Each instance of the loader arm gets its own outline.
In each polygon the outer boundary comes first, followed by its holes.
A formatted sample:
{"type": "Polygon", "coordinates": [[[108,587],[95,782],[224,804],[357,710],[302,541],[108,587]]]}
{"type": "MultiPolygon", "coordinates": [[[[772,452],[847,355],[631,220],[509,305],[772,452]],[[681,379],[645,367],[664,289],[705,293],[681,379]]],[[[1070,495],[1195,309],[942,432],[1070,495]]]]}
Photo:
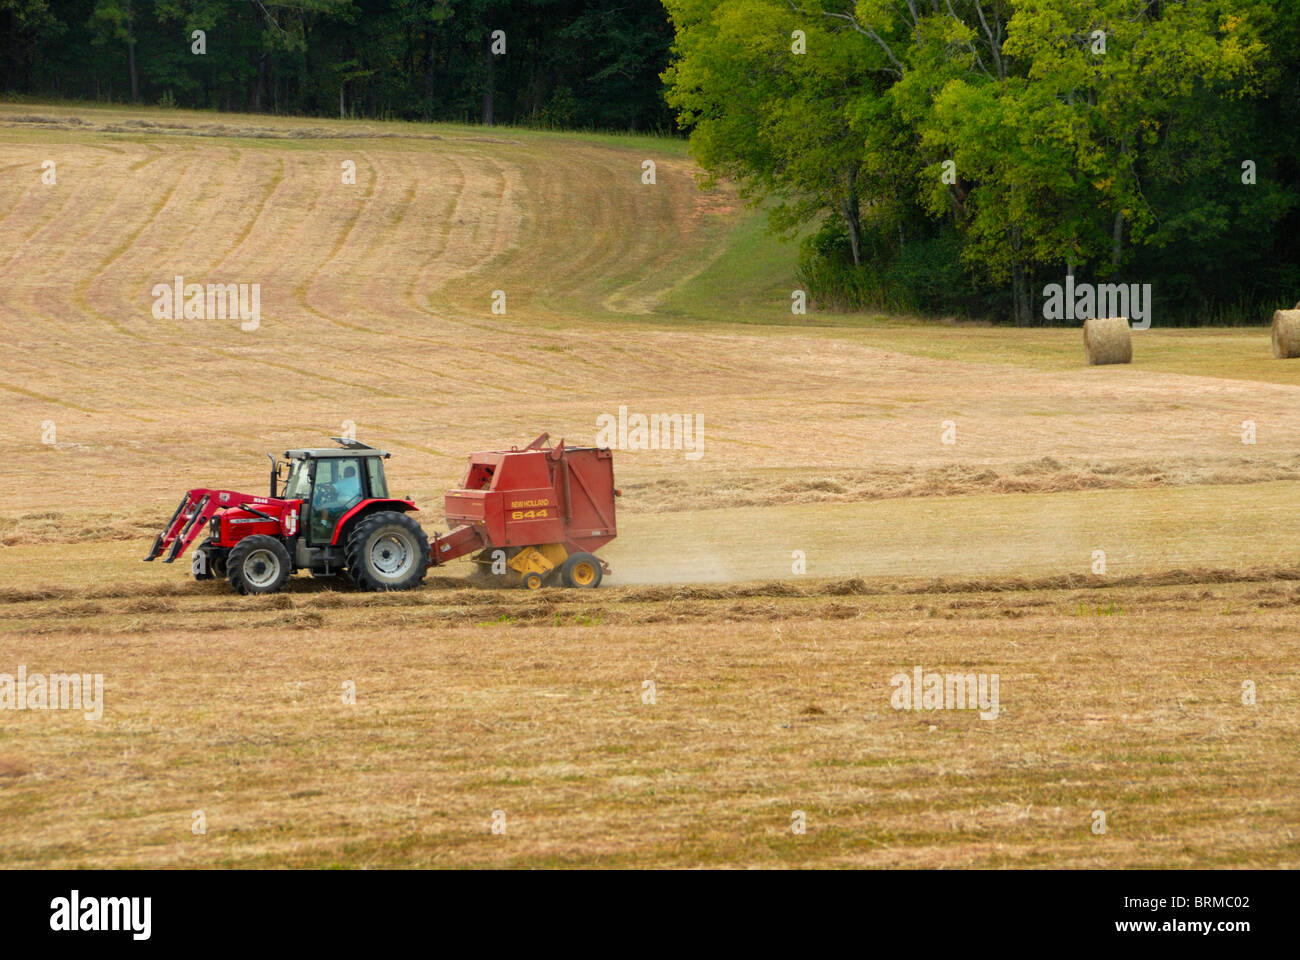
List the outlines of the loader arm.
{"type": "Polygon", "coordinates": [[[147,562],[152,561],[167,551],[163,563],[171,563],[184,552],[219,511],[248,502],[265,502],[267,498],[233,491],[203,488],[197,488],[188,491],[162,533],[157,536],[148,554],[143,560],[147,562]]]}

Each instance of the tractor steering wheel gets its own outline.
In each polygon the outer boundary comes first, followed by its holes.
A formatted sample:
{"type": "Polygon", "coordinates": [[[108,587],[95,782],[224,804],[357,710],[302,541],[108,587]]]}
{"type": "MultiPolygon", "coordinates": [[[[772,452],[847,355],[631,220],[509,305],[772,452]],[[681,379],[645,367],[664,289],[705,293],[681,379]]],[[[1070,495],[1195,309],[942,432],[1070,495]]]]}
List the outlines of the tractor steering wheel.
{"type": "Polygon", "coordinates": [[[323,483],[316,486],[315,501],[319,505],[333,504],[336,498],[336,493],[333,484],[329,483],[323,483]]]}

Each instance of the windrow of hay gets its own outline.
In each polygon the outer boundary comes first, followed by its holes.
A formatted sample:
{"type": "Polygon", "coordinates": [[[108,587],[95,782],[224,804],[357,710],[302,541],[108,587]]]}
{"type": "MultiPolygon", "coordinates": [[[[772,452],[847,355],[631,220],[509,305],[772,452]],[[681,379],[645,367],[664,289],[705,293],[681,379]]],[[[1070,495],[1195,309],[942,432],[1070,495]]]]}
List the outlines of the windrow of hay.
{"type": "MultiPolygon", "coordinates": [[[[874,583],[855,578],[789,592],[764,584],[726,589],[682,588],[668,594],[641,590],[603,597],[585,596],[554,604],[522,592],[509,602],[502,594],[452,600],[425,593],[423,605],[389,609],[384,616],[385,637],[397,637],[413,630],[437,630],[456,625],[539,627],[555,630],[559,636],[572,629],[652,624],[833,621],[903,615],[909,610],[947,619],[960,610],[968,617],[1022,618],[1065,608],[1094,609],[1101,615],[1160,609],[1197,610],[1201,601],[1222,597],[1243,599],[1242,610],[1300,608],[1300,571],[1292,567],[1271,578],[1267,571],[1175,570],[1123,578],[1072,576],[1035,580],[1023,579],[874,583]],[[1223,593],[1205,588],[1254,582],[1267,584],[1260,589],[1223,593]]],[[[193,637],[198,630],[209,644],[224,644],[255,631],[318,631],[321,638],[374,628],[374,614],[362,608],[280,609],[241,605],[237,612],[199,604],[142,620],[130,607],[93,616],[74,616],[67,605],[28,611],[16,630],[5,630],[8,638],[45,638],[63,636],[117,638],[132,646],[150,636],[171,633],[193,637]]]]}
{"type": "Polygon", "coordinates": [[[1284,359],[1300,357],[1300,309],[1274,311],[1272,322],[1272,340],[1273,354],[1275,358],[1284,359]]]}
{"type": "Polygon", "coordinates": [[[543,590],[531,595],[518,590],[478,589],[450,578],[430,578],[434,588],[391,594],[298,590],[299,585],[310,589],[312,581],[293,581],[288,592],[265,597],[235,597],[221,592],[220,585],[188,583],[169,597],[115,594],[95,588],[36,591],[0,590],[0,601],[8,606],[0,620],[29,622],[23,632],[30,632],[33,621],[56,620],[71,624],[96,616],[131,615],[136,629],[146,629],[137,616],[142,612],[153,614],[159,629],[167,628],[166,614],[187,618],[204,613],[219,614],[227,619],[276,612],[275,624],[293,627],[319,625],[318,611],[372,611],[385,607],[385,618],[400,615],[391,608],[410,608],[417,617],[428,617],[442,611],[453,617],[505,615],[514,620],[541,620],[560,615],[606,615],[621,605],[651,603],[669,607],[684,601],[717,601],[922,594],[998,593],[1254,582],[1300,582],[1300,566],[1262,566],[1240,569],[1195,567],[1158,570],[1122,576],[1071,574],[1038,577],[934,578],[864,578],[860,576],[796,583],[783,579],[728,584],[619,586],[603,587],[598,591],[543,590]]]}
{"type": "Polygon", "coordinates": [[[1112,317],[1108,318],[1091,318],[1084,322],[1084,341],[1088,365],[1118,364],[1126,364],[1132,362],[1132,351],[1131,334],[1128,319],[1124,317],[1112,317]]]}
{"type": "Polygon", "coordinates": [[[627,480],[622,485],[624,495],[618,506],[620,515],[679,512],[686,503],[694,510],[815,503],[837,503],[998,493],[1053,493],[1080,490],[1125,489],[1195,485],[1243,484],[1300,479],[1300,455],[1283,453],[1276,455],[1244,457],[1188,457],[1104,459],[1059,459],[1048,457],[1009,463],[952,463],[937,467],[884,465],[871,469],[820,471],[801,476],[793,471],[729,473],[726,485],[709,475],[627,480]]]}

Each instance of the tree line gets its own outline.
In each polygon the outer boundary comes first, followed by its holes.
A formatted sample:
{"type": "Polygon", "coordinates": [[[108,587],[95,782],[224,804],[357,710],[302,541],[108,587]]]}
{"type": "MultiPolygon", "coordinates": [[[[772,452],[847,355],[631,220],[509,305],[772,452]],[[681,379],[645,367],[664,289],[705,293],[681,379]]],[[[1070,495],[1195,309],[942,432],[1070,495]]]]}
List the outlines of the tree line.
{"type": "Polygon", "coordinates": [[[1286,0],[225,0],[0,0],[4,89],[11,94],[286,114],[521,124],[565,128],[688,133],[693,154],[711,178],[727,178],[768,209],[775,230],[802,236],[798,275],[818,306],[842,309],[872,308],[1044,322],[1043,289],[1070,274],[1084,282],[1152,283],[1158,323],[1252,322],[1300,299],[1300,21],[1286,0]]]}
{"type": "Polygon", "coordinates": [[[521,124],[569,128],[668,131],[673,125],[660,80],[672,34],[659,0],[304,0],[0,0],[0,43],[6,92],[35,96],[286,114],[521,124]]]}
{"type": "Polygon", "coordinates": [[[1012,319],[1022,325],[1045,322],[1041,290],[1068,275],[1083,281],[1152,283],[1157,323],[1257,322],[1300,297],[1300,24],[1289,0],[737,0],[664,0],[676,32],[666,94],[708,174],[738,182],[753,201],[770,203],[775,228],[805,234],[799,271],[815,302],[840,309],[872,307],[1012,319]]]}

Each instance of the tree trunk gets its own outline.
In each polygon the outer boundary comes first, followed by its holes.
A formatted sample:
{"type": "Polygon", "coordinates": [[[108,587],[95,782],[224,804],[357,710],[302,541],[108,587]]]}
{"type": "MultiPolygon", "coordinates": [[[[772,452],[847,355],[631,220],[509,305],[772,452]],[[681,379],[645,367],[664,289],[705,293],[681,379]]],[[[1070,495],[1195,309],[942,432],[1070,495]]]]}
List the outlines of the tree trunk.
{"type": "Polygon", "coordinates": [[[19,27],[16,10],[6,10],[5,15],[7,22],[5,31],[9,40],[9,52],[6,65],[5,84],[5,92],[14,92],[18,86],[19,39],[18,35],[19,27]]]}
{"type": "Polygon", "coordinates": [[[433,32],[431,30],[427,35],[425,81],[425,87],[426,111],[431,115],[434,93],[434,67],[435,61],[434,38],[433,32]]]}
{"type": "Polygon", "coordinates": [[[1013,317],[1015,325],[1019,327],[1026,327],[1032,324],[1032,315],[1028,284],[1027,270],[1022,262],[1017,261],[1013,265],[1012,273],[1013,297],[1013,317]]]}
{"type": "Polygon", "coordinates": [[[339,102],[339,119],[345,119],[345,79],[340,79],[339,102]]]}
{"type": "Polygon", "coordinates": [[[267,63],[268,55],[264,50],[259,56],[257,62],[257,73],[253,97],[253,112],[258,113],[262,112],[262,104],[267,72],[267,63]]]}
{"type": "MultiPolygon", "coordinates": [[[[1021,255],[1023,244],[1022,230],[1018,224],[1010,227],[1010,247],[1012,251],[1012,272],[1013,322],[1019,327],[1029,326],[1034,322],[1028,285],[1028,271],[1021,255]]],[[[1015,195],[1015,188],[1013,184],[1012,191],[1013,200],[1015,195]]]]}
{"type": "MultiPolygon", "coordinates": [[[[1113,223],[1112,237],[1111,265],[1113,270],[1118,270],[1121,258],[1123,229],[1123,216],[1122,208],[1116,210],[1113,223]]],[[[1120,156],[1128,159],[1128,136],[1121,136],[1120,147],[1120,156]]]]}
{"type": "Polygon", "coordinates": [[[139,89],[136,59],[136,40],[134,35],[132,14],[128,6],[126,23],[127,31],[128,61],[132,103],[139,103],[139,89]]]}
{"type": "Polygon", "coordinates": [[[492,126],[494,122],[494,56],[491,51],[491,39],[490,34],[485,42],[486,72],[486,84],[482,104],[482,123],[487,126],[492,126]]]}
{"type": "Polygon", "coordinates": [[[856,191],[856,171],[850,170],[847,176],[848,191],[843,204],[843,214],[848,228],[853,264],[856,268],[861,265],[861,245],[859,201],[856,191]]]}

